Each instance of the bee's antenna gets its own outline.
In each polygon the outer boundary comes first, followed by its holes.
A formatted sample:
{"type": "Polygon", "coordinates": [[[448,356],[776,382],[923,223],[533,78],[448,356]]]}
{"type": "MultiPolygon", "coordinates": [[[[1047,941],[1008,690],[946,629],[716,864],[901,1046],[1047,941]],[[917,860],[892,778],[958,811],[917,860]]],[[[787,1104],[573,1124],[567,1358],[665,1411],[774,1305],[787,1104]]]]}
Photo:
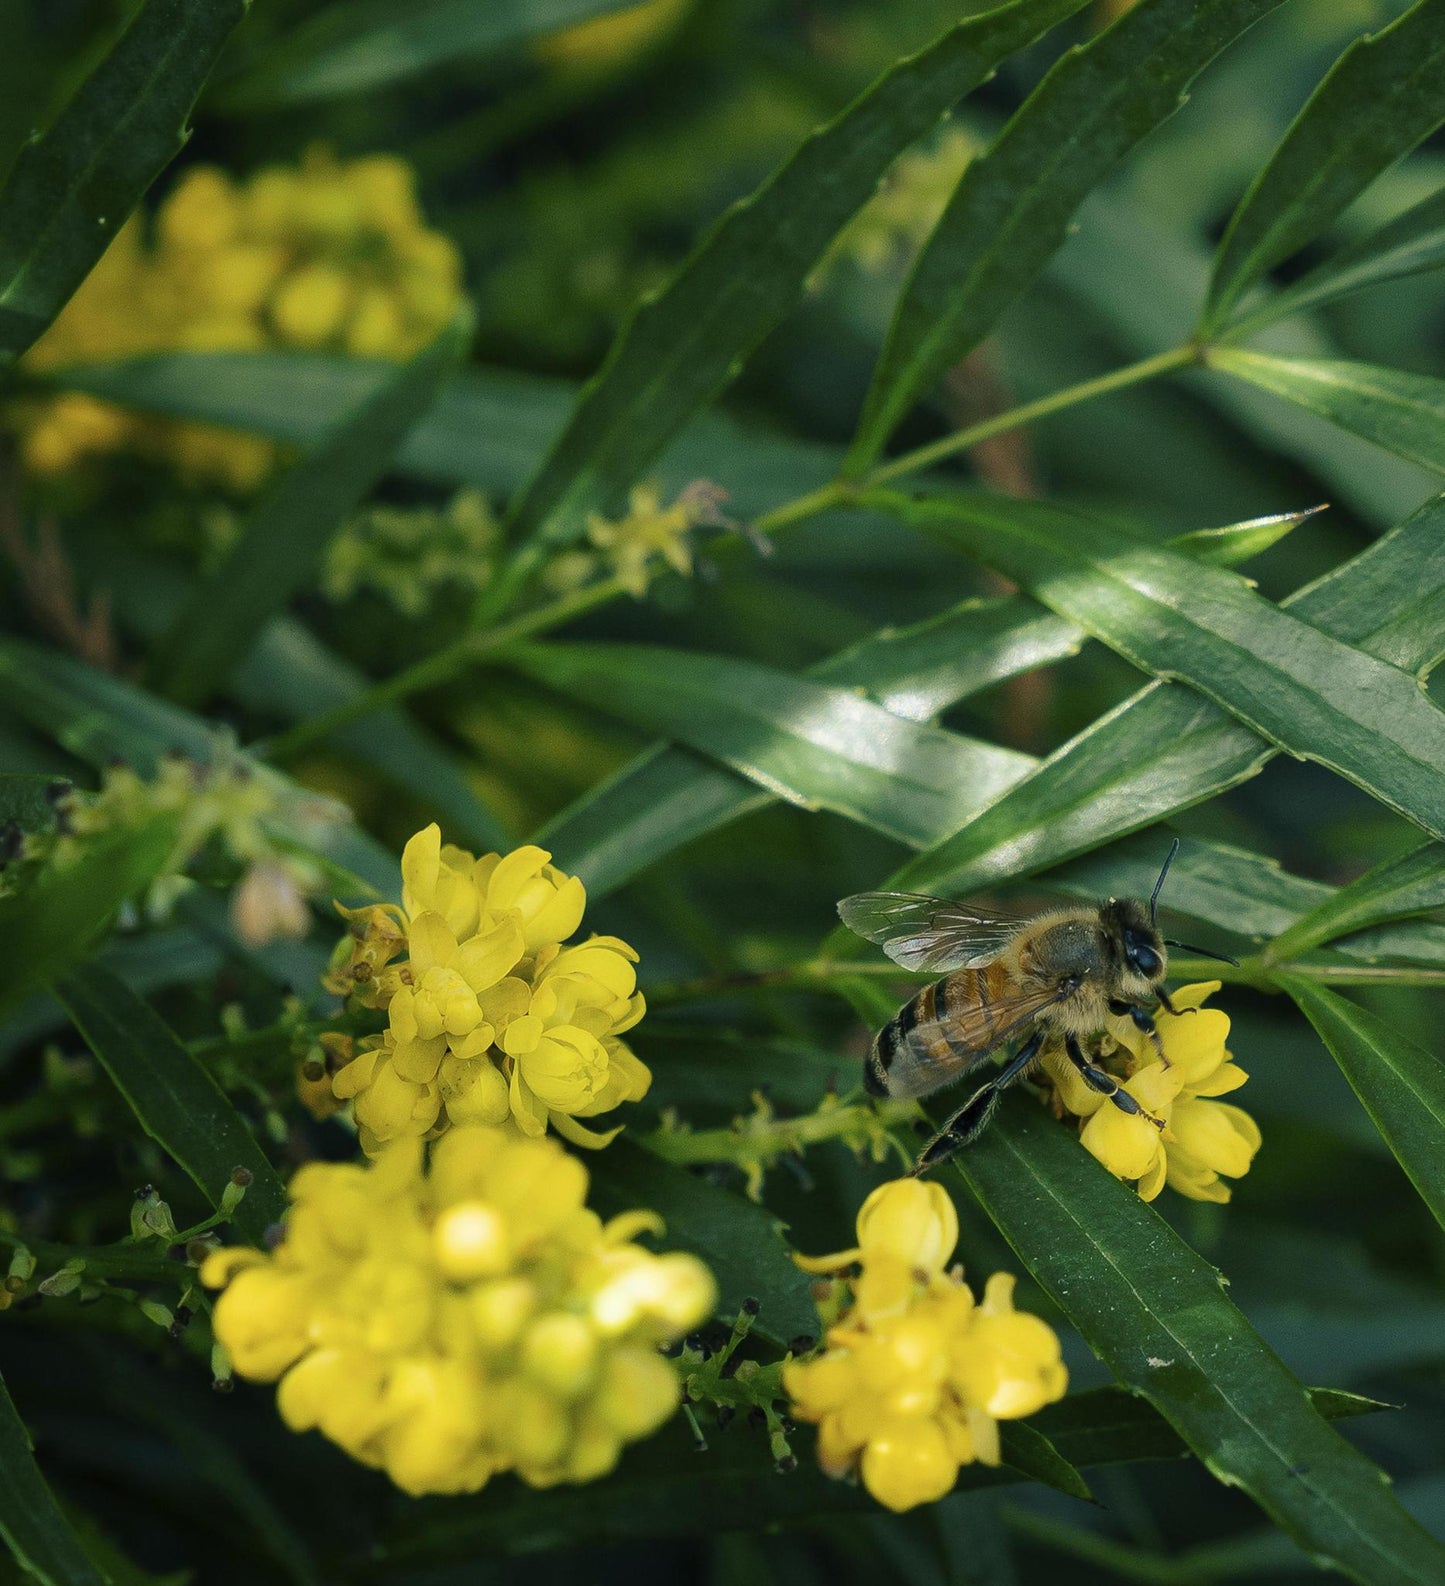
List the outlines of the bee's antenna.
{"type": "Polygon", "coordinates": [[[1237,968],[1241,966],[1238,960],[1230,956],[1171,939],[1165,939],[1165,946],[1177,948],[1192,955],[1212,960],[1224,962],[1237,968]]]}
{"type": "Polygon", "coordinates": [[[1171,866],[1180,847],[1180,840],[1176,837],[1173,841],[1160,872],[1149,901],[1150,925],[1157,929],[1157,901],[1171,866]]]}

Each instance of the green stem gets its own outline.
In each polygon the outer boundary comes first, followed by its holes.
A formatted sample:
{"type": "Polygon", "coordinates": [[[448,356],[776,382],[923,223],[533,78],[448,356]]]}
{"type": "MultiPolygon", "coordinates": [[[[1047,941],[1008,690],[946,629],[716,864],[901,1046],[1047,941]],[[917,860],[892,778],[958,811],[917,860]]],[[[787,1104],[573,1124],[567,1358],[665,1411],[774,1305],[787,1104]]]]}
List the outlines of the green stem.
{"type": "Polygon", "coordinates": [[[156,1253],[156,1245],[124,1242],[98,1247],[82,1247],[27,1239],[11,1231],[0,1229],[0,1246],[12,1249],[23,1246],[36,1258],[36,1279],[48,1276],[75,1260],[84,1261],[84,1278],[111,1278],[139,1282],[161,1282],[178,1284],[195,1281],[195,1269],[184,1262],[156,1253]]]}
{"type": "Polygon", "coordinates": [[[926,468],[992,437],[1093,398],[1149,380],[1200,361],[1201,349],[1191,342],[1012,409],[916,449],[869,471],[859,485],[875,485],[926,468]]]}
{"type": "Polygon", "coordinates": [[[906,1122],[916,1115],[916,1103],[909,1101],[868,1104],[833,1103],[810,1113],[781,1119],[763,1114],[739,1119],[731,1127],[695,1131],[683,1128],[661,1128],[639,1138],[640,1145],[674,1165],[689,1166],[726,1162],[741,1166],[796,1151],[830,1140],[852,1136],[879,1137],[893,1125],[906,1122]]]}
{"type": "MultiPolygon", "coordinates": [[[[550,630],[612,600],[625,589],[618,579],[610,578],[542,606],[513,622],[472,632],[423,661],[255,748],[276,765],[289,761],[374,711],[450,680],[469,665],[513,641],[550,630]]],[[[993,436],[1087,400],[1198,362],[1201,350],[1192,342],[1015,408],[905,454],[853,481],[838,479],[784,503],[754,520],[753,529],[770,535],[851,500],[862,489],[918,471],[993,436]]],[[[495,620],[544,563],[547,547],[534,539],[518,549],[496,580],[483,591],[472,619],[479,627],[495,620]]]]}

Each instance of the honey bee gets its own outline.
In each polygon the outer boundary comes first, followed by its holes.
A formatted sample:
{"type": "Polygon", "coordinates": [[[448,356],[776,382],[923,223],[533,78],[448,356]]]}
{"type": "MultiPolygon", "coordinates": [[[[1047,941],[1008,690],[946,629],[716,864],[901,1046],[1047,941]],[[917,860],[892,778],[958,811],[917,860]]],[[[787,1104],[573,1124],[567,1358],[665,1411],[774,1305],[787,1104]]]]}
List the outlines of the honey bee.
{"type": "Polygon", "coordinates": [[[1136,1100],[1087,1054],[1083,1041],[1104,1032],[1108,1014],[1127,1017],[1158,1044],[1153,1008],[1176,1012],[1164,986],[1170,946],[1233,964],[1226,956],[1162,938],[1157,921],[1158,898],[1179,845],[1173,842],[1148,901],[1111,898],[1096,906],[1065,907],[1026,919],[920,894],[878,892],[853,895],[837,905],[843,922],[907,970],[946,973],[911,999],[877,1035],[864,1065],[864,1088],[875,1097],[919,1098],[963,1078],[1012,1041],[1023,1038],[1005,1064],[970,1096],[923,1149],[916,1172],[927,1169],[977,1138],[988,1123],[1005,1088],[1026,1072],[1050,1037],[1056,1037],[1086,1083],[1128,1114],[1144,1113],[1136,1100]]]}

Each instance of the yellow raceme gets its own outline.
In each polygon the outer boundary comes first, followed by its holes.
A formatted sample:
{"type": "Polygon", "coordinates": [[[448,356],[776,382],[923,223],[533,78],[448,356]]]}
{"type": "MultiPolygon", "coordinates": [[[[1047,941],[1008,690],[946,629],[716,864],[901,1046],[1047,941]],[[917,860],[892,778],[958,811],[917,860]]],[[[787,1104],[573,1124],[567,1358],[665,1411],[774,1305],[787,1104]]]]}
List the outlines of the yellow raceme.
{"type": "Polygon", "coordinates": [[[716,1292],[708,1270],[690,1254],[655,1255],[633,1242],[634,1234],[661,1226],[650,1213],[631,1213],[604,1224],[586,1205],[588,1172],[553,1140],[518,1139],[496,1128],[456,1128],[432,1147],[429,1165],[416,1138],[396,1143],[368,1165],[312,1163],[294,1175],[283,1239],[272,1253],[236,1248],[215,1252],[202,1267],[203,1282],[223,1289],[214,1307],[214,1332],[241,1376],[277,1384],[278,1409],[293,1431],[316,1430],[411,1494],[473,1492],[500,1471],[514,1471],[534,1487],[591,1480],[612,1469],[624,1445],[654,1432],[675,1411],[681,1394],[676,1373],[657,1352],[710,1314],[716,1292]]]}
{"type": "Polygon", "coordinates": [[[1163,1128],[1144,1116],[1127,1114],[1086,1085],[1061,1051],[1046,1050],[1043,1061],[1060,1106],[1082,1119],[1081,1142],[1116,1177],[1135,1182],[1142,1198],[1153,1201],[1166,1185],[1191,1199],[1227,1202],[1233,1192],[1225,1180],[1246,1174],[1262,1141],[1257,1123],[1243,1108],[1216,1099],[1243,1086],[1249,1076],[1233,1062],[1226,1044],[1231,1022],[1223,1011],[1201,1006],[1220,985],[1219,981],[1189,985],[1171,994],[1179,1015],[1162,1012],[1157,1017],[1159,1048],[1127,1021],[1119,1020],[1102,1062],[1123,1079],[1123,1087],[1163,1128]]]}
{"type": "Polygon", "coordinates": [[[990,1278],[978,1303],[957,1268],[945,1273],[958,1237],[957,1214],[942,1187],[911,1178],[889,1183],[872,1192],[857,1217],[857,1247],[832,1256],[798,1260],[807,1271],[834,1271],[857,1264],[856,1275],[840,1280],[845,1308],[828,1330],[819,1355],[785,1365],[783,1379],[795,1416],[818,1425],[818,1459],[825,1472],[839,1479],[858,1475],[877,1501],[898,1512],[940,1498],[952,1489],[963,1464],[1000,1462],[998,1420],[1023,1417],[1062,1396],[1068,1383],[1056,1335],[1041,1319],[1013,1309],[1013,1277],[1000,1273],[990,1278]]]}
{"type": "Polygon", "coordinates": [[[636,954],[623,940],[601,935],[563,946],[581,924],[586,898],[581,881],[556,869],[545,851],[532,845],[480,858],[443,843],[434,824],[412,838],[403,853],[403,903],[350,911],[352,935],[343,942],[326,985],[388,1015],[387,1030],[360,1042],[332,1080],[336,1097],[352,1101],[363,1148],[372,1155],[396,1139],[434,1134],[457,1124],[504,1125],[525,1137],[540,1137],[550,1125],[575,1144],[600,1148],[617,1132],[597,1133],[579,1122],[645,1096],[652,1075],[621,1038],[642,1016],[646,1005],[636,986],[636,954]]]}
{"type": "MultiPolygon", "coordinates": [[[[409,357],[443,329],[461,300],[461,258],[450,240],[427,227],[416,201],[414,175],[404,160],[383,154],[343,163],[317,148],[297,167],[267,167],[240,181],[208,165],[189,167],[160,206],[148,230],[141,215],[132,217],[57,320],[26,357],[25,368],[38,374],[73,364],[176,351],[309,350],[397,360],[409,357]]],[[[167,463],[193,482],[249,494],[269,475],[278,455],[272,442],[237,432],[132,413],[82,394],[65,394],[20,406],[16,414],[24,465],[35,476],[59,476],[91,456],[127,449],[167,463]]]]}

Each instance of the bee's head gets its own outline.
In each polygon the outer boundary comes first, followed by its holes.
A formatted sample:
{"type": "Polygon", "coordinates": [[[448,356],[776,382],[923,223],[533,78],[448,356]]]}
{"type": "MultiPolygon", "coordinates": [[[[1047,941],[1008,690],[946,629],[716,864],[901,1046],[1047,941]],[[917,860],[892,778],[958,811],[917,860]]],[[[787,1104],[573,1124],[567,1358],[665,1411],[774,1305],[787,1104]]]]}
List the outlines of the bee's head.
{"type": "Polygon", "coordinates": [[[1101,908],[1101,918],[1122,962],[1121,967],[1127,976],[1136,976],[1151,988],[1163,981],[1167,968],[1166,947],[1145,904],[1135,899],[1111,899],[1101,908]]]}

